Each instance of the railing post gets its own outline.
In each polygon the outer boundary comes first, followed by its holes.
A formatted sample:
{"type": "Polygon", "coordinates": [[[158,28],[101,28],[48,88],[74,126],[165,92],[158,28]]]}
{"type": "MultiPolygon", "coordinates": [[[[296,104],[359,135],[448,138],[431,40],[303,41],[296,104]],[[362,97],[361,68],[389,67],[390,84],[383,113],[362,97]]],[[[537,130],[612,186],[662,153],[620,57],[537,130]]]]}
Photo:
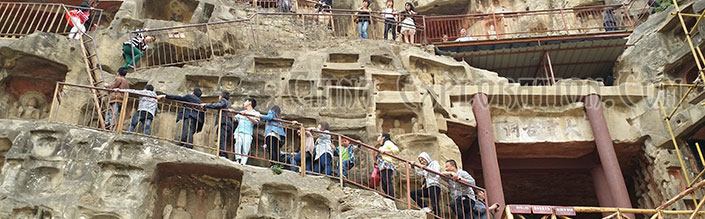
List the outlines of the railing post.
{"type": "Polygon", "coordinates": [[[220,154],[220,145],[221,137],[220,139],[221,134],[220,132],[222,131],[221,124],[220,124],[222,119],[223,109],[220,109],[218,114],[217,123],[217,133],[216,131],[217,137],[216,135],[217,140],[216,149],[216,153],[215,154],[217,158],[220,154]]]}
{"type": "Polygon", "coordinates": [[[496,39],[499,39],[498,34],[498,28],[497,23],[496,14],[494,11],[492,14],[493,22],[494,30],[496,39]]]}
{"type": "Polygon", "coordinates": [[[424,45],[428,44],[427,35],[428,27],[427,29],[426,16],[424,15],[422,15],[423,31],[423,37],[422,44],[424,45]]]}
{"type": "Polygon", "coordinates": [[[52,102],[50,108],[49,116],[48,120],[49,122],[53,122],[55,110],[55,104],[57,107],[59,103],[57,97],[59,89],[60,86],[58,82],[56,84],[54,93],[52,97],[52,102]]]}
{"type": "Polygon", "coordinates": [[[508,204],[505,208],[505,211],[506,219],[514,219],[514,217],[512,213],[511,214],[511,209],[509,205],[508,204]]]}
{"type": "Polygon", "coordinates": [[[625,15],[630,23],[630,28],[631,26],[632,30],[636,27],[635,26],[632,20],[627,7],[626,7],[624,3],[622,3],[622,7],[623,7],[625,11],[625,15]]]}
{"type": "Polygon", "coordinates": [[[343,168],[345,168],[343,165],[341,145],[342,140],[342,136],[340,135],[338,135],[338,147],[336,147],[340,150],[338,151],[339,159],[339,174],[340,184],[341,188],[344,187],[343,168]]]}
{"type": "Polygon", "coordinates": [[[301,176],[305,176],[306,174],[305,163],[306,165],[306,153],[305,149],[306,139],[306,131],[303,125],[304,124],[300,124],[300,138],[301,136],[300,145],[300,152],[299,150],[301,163],[300,166],[300,170],[301,176]]]}
{"type": "Polygon", "coordinates": [[[564,26],[564,28],[566,32],[566,34],[570,34],[568,29],[568,25],[565,18],[564,11],[563,9],[560,9],[560,11],[562,19],[564,26]]]}
{"type": "Polygon", "coordinates": [[[407,208],[410,209],[411,209],[411,203],[412,201],[410,193],[411,192],[410,183],[410,165],[407,161],[405,164],[406,170],[406,183],[407,189],[406,193],[407,201],[407,208]]]}
{"type": "Polygon", "coordinates": [[[207,60],[209,60],[215,58],[215,54],[213,45],[212,40],[210,36],[210,29],[208,23],[205,24],[206,30],[206,35],[208,39],[209,45],[211,49],[211,58],[207,60]]]}
{"type": "Polygon", "coordinates": [[[118,119],[117,124],[116,133],[122,133],[122,131],[124,123],[125,116],[127,108],[127,105],[129,97],[129,93],[127,92],[123,92],[123,98],[121,107],[120,112],[119,118],[116,118],[116,116],[113,116],[113,119],[118,119]]]}

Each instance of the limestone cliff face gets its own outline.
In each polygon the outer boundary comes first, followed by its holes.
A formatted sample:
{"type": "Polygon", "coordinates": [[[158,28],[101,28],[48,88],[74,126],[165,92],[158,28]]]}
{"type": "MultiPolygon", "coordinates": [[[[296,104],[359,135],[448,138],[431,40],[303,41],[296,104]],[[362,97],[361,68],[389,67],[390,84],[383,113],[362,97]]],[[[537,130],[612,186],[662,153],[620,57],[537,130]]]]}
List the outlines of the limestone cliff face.
{"type": "Polygon", "coordinates": [[[62,125],[8,120],[0,120],[0,160],[4,161],[0,174],[0,218],[256,218],[362,218],[373,217],[396,218],[425,218],[422,211],[397,210],[393,202],[373,192],[342,188],[337,183],[326,178],[308,176],[304,178],[297,173],[286,171],[280,175],[274,175],[270,169],[238,165],[224,159],[156,140],[128,135],[116,135],[62,125]]]}

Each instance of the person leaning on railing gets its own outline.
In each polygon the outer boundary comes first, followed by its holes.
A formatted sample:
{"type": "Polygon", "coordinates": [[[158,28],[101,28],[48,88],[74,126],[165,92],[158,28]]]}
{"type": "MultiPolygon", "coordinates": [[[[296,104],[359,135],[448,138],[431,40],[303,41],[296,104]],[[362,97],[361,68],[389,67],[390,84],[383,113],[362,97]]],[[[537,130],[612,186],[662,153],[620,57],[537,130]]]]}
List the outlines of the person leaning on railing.
{"type": "Polygon", "coordinates": [[[425,182],[421,189],[412,191],[410,193],[411,198],[416,202],[418,206],[422,208],[426,212],[430,212],[431,208],[427,207],[423,202],[422,198],[428,197],[430,200],[434,215],[440,215],[440,209],[438,205],[438,201],[440,196],[441,189],[439,179],[440,181],[440,175],[437,175],[435,172],[440,172],[440,166],[438,162],[432,159],[426,152],[423,152],[418,155],[418,160],[423,168],[419,168],[415,165],[411,166],[414,168],[416,175],[423,176],[425,180],[425,182]],[[424,168],[434,171],[434,172],[426,171],[424,168]]]}
{"type": "Polygon", "coordinates": [[[475,180],[470,174],[463,170],[457,168],[457,164],[455,160],[447,160],[445,164],[445,172],[442,173],[451,178],[446,180],[448,181],[450,194],[453,202],[449,204],[452,211],[456,214],[459,219],[467,219],[471,218],[472,210],[476,200],[474,192],[472,188],[463,184],[464,182],[475,187],[475,180]]]}
{"type": "MultiPolygon", "coordinates": [[[[334,155],[339,156],[342,162],[342,174],[345,179],[347,179],[349,170],[353,168],[355,163],[354,151],[356,146],[352,145],[349,139],[342,137],[340,144],[334,151],[334,155]]],[[[337,170],[340,170],[340,166],[339,164],[337,170]]]]}
{"type": "Polygon", "coordinates": [[[399,152],[398,147],[391,141],[391,137],[389,133],[384,132],[379,135],[377,141],[377,145],[381,146],[377,149],[381,152],[377,156],[377,160],[376,165],[379,170],[381,178],[381,186],[383,191],[389,196],[393,199],[395,194],[394,190],[393,177],[395,169],[393,163],[393,158],[387,154],[394,154],[399,152]]]}
{"type": "Polygon", "coordinates": [[[234,145],[235,157],[235,161],[243,165],[247,164],[249,154],[254,132],[253,133],[253,128],[259,123],[259,119],[260,113],[253,109],[257,106],[257,101],[253,98],[247,98],[243,104],[244,110],[234,117],[238,121],[238,125],[235,131],[234,136],[236,140],[234,145]]]}
{"type": "Polygon", "coordinates": [[[136,68],[136,64],[140,58],[144,56],[144,53],[147,49],[149,43],[156,41],[156,38],[152,36],[145,36],[140,32],[145,30],[139,29],[134,32],[137,32],[135,36],[129,40],[123,43],[123,57],[127,63],[121,67],[126,68],[131,67],[136,68]]]}
{"type": "Polygon", "coordinates": [[[358,27],[359,39],[368,39],[368,35],[367,32],[370,22],[370,14],[371,16],[369,5],[369,0],[362,0],[362,6],[356,14],[357,15],[356,20],[358,27]]]}
{"type": "Polygon", "coordinates": [[[117,91],[124,92],[134,93],[140,95],[139,100],[138,108],[136,112],[132,115],[131,123],[128,129],[128,132],[134,132],[138,124],[140,121],[144,128],[144,135],[151,135],[151,124],[154,117],[157,109],[158,101],[156,98],[157,94],[154,92],[154,88],[151,84],[147,84],[143,90],[123,89],[116,89],[117,91]]]}
{"type": "Polygon", "coordinates": [[[275,105],[270,108],[266,115],[259,115],[259,118],[265,121],[265,150],[269,151],[270,157],[270,167],[284,162],[284,160],[280,160],[281,146],[285,144],[286,140],[286,132],[281,121],[277,121],[281,118],[281,111],[280,107],[275,105]]]}
{"type": "Polygon", "coordinates": [[[489,207],[486,206],[486,195],[484,191],[480,190],[477,194],[477,199],[474,206],[473,207],[473,218],[478,219],[488,219],[488,217],[487,213],[489,212],[490,216],[491,219],[494,219],[494,216],[496,212],[499,208],[500,207],[498,203],[494,203],[489,207]]]}
{"type": "MultiPolygon", "coordinates": [[[[124,94],[121,92],[109,92],[109,106],[106,117],[106,126],[112,130],[117,123],[115,120],[117,120],[119,116],[122,105],[124,94]]],[[[111,84],[105,84],[105,87],[109,89],[129,89],[129,83],[125,77],[127,73],[127,68],[118,68],[118,75],[111,84]]]]}
{"type": "Polygon", "coordinates": [[[405,43],[408,43],[413,44],[416,31],[415,21],[414,20],[414,16],[417,14],[414,8],[414,7],[413,3],[409,2],[405,2],[405,10],[401,12],[401,15],[403,19],[401,25],[401,31],[402,37],[405,43]]]}
{"type": "Polygon", "coordinates": [[[320,122],[315,130],[311,128],[313,136],[316,138],[315,145],[314,172],[327,175],[332,176],[332,159],[334,147],[331,141],[331,136],[328,134],[330,126],[327,122],[320,122]]]}
{"type": "Polygon", "coordinates": [[[168,99],[186,102],[179,110],[177,114],[176,122],[183,120],[182,124],[182,128],[180,141],[177,145],[193,149],[193,137],[196,132],[200,132],[202,130],[205,117],[205,113],[202,108],[197,105],[204,103],[200,98],[203,92],[198,88],[194,88],[193,92],[184,96],[172,95],[162,95],[158,96],[158,99],[168,99]]]}
{"type": "MultiPolygon", "coordinates": [[[[304,154],[306,163],[305,164],[305,168],[307,172],[309,172],[313,171],[313,162],[314,164],[313,158],[315,151],[315,141],[311,132],[306,130],[305,134],[305,139],[304,152],[299,151],[293,156],[292,160],[292,165],[291,170],[293,171],[297,171],[297,167],[301,164],[301,158],[302,154],[304,154]]],[[[301,134],[299,135],[304,135],[304,134],[299,133],[301,134]]]]}
{"type": "Polygon", "coordinates": [[[382,10],[385,23],[384,34],[384,39],[387,40],[389,31],[393,32],[392,33],[392,40],[396,40],[397,36],[397,30],[396,30],[398,19],[397,11],[394,7],[394,1],[392,0],[388,0],[386,4],[387,6],[383,11],[382,10]]]}
{"type": "Polygon", "coordinates": [[[232,145],[233,128],[233,124],[230,109],[231,105],[229,101],[230,95],[228,91],[223,90],[219,96],[219,101],[216,103],[201,103],[200,106],[207,108],[217,109],[221,110],[220,114],[220,119],[215,121],[216,123],[215,125],[220,127],[219,146],[220,149],[218,155],[227,159],[228,155],[226,152],[227,146],[232,145]]]}

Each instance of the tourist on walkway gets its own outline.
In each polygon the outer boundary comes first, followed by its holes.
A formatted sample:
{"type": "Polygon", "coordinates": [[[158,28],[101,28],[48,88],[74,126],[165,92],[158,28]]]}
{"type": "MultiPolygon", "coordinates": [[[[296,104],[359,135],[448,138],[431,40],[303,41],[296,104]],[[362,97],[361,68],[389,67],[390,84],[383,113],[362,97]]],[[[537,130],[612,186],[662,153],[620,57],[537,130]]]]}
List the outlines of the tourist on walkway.
{"type": "Polygon", "coordinates": [[[388,39],[388,34],[391,30],[392,36],[392,40],[396,40],[397,35],[397,31],[398,13],[396,9],[394,7],[394,1],[392,0],[388,0],[386,4],[387,7],[382,11],[384,19],[385,24],[384,31],[384,40],[388,39]]]}
{"type": "Polygon", "coordinates": [[[381,146],[377,149],[381,152],[377,157],[377,162],[376,164],[380,172],[381,182],[381,186],[384,193],[393,198],[395,193],[394,190],[393,177],[395,169],[393,165],[393,158],[386,154],[394,154],[399,152],[398,147],[391,141],[391,137],[389,133],[384,132],[380,134],[377,140],[377,145],[381,146]]]}
{"type": "Polygon", "coordinates": [[[280,160],[280,156],[281,146],[285,145],[286,137],[286,132],[281,121],[277,121],[281,119],[281,111],[280,107],[275,105],[270,108],[266,115],[261,115],[260,118],[265,121],[265,143],[270,153],[270,166],[277,165],[284,162],[284,160],[280,160]]]}
{"type": "Polygon", "coordinates": [[[463,42],[470,41],[473,39],[470,36],[469,37],[465,28],[461,28],[460,31],[460,37],[456,38],[455,42],[463,42]]]}
{"type": "Polygon", "coordinates": [[[72,27],[68,36],[73,39],[80,39],[81,35],[86,32],[86,28],[84,24],[89,18],[89,11],[90,5],[85,1],[80,7],[82,8],[76,8],[69,11],[66,16],[69,23],[72,27]]]}
{"type": "Polygon", "coordinates": [[[334,149],[331,142],[331,136],[328,134],[324,134],[329,132],[329,124],[326,122],[322,122],[311,132],[316,139],[315,148],[314,168],[314,172],[327,175],[332,176],[332,168],[331,164],[333,155],[333,151],[334,149]]]}
{"type": "Polygon", "coordinates": [[[362,7],[359,9],[360,11],[356,13],[357,15],[356,21],[357,19],[359,38],[362,39],[368,39],[367,29],[368,29],[370,23],[371,17],[370,18],[369,0],[362,0],[362,7]]]}
{"type": "Polygon", "coordinates": [[[417,14],[412,3],[410,2],[406,2],[405,5],[405,10],[401,12],[401,15],[403,19],[402,22],[401,27],[401,31],[402,37],[405,43],[409,43],[413,44],[415,42],[414,38],[416,31],[414,17],[417,14]]]}
{"type": "MultiPolygon", "coordinates": [[[[355,146],[351,144],[350,140],[345,137],[342,137],[340,144],[340,146],[335,149],[335,155],[339,156],[339,159],[342,160],[342,174],[345,179],[348,179],[348,173],[350,169],[354,167],[355,161],[354,153],[355,147],[355,146]]],[[[339,171],[340,169],[340,165],[337,169],[339,171]]]]}
{"type": "Polygon", "coordinates": [[[235,161],[243,165],[247,164],[249,154],[253,137],[253,129],[259,121],[260,113],[254,110],[257,104],[256,100],[252,98],[248,98],[243,104],[244,110],[234,117],[239,122],[234,134],[235,140],[235,144],[234,148],[235,156],[235,161]]]}
{"type": "Polygon", "coordinates": [[[220,125],[219,140],[219,156],[226,158],[228,157],[228,154],[226,153],[227,147],[232,145],[233,127],[232,117],[230,111],[231,105],[229,101],[230,95],[229,91],[221,91],[221,94],[219,96],[219,101],[216,103],[210,103],[206,104],[202,103],[199,105],[202,107],[222,110],[222,112],[219,112],[221,118],[215,121],[216,126],[220,125]]]}
{"type": "Polygon", "coordinates": [[[434,215],[440,216],[440,209],[438,203],[440,196],[441,189],[439,181],[440,177],[441,176],[436,173],[440,172],[440,166],[438,162],[431,159],[429,155],[425,152],[423,152],[418,155],[418,160],[423,168],[419,168],[414,165],[413,167],[415,171],[416,175],[422,176],[426,179],[422,189],[411,191],[410,194],[411,198],[416,202],[418,206],[422,208],[425,212],[429,212],[432,210],[424,204],[423,198],[429,198],[430,200],[434,215]],[[430,172],[425,169],[427,169],[435,172],[430,172]]]}
{"type": "MultiPolygon", "coordinates": [[[[141,33],[138,32],[134,37],[127,41],[123,43],[123,57],[127,63],[121,67],[127,68],[128,67],[136,68],[136,64],[137,64],[140,58],[144,56],[144,52],[148,49],[148,44],[153,42],[157,39],[152,36],[145,36],[141,33]]],[[[142,30],[135,30],[138,31],[144,31],[142,30]]]]}
{"type": "MultiPolygon", "coordinates": [[[[305,164],[305,168],[307,172],[309,172],[313,171],[313,169],[314,159],[313,161],[315,150],[315,141],[311,132],[306,130],[305,135],[305,139],[304,154],[306,163],[305,164]]],[[[293,158],[293,162],[292,162],[294,166],[290,169],[293,171],[297,171],[297,167],[301,164],[301,159],[302,153],[300,150],[299,152],[295,154],[293,158]]]]}
{"type": "Polygon", "coordinates": [[[445,164],[445,170],[444,174],[449,177],[448,181],[451,198],[450,209],[456,214],[459,219],[467,219],[471,218],[472,208],[475,202],[475,195],[472,187],[465,185],[466,183],[475,187],[475,180],[470,174],[463,170],[457,169],[457,164],[455,160],[448,160],[445,164]]]}
{"type": "Polygon", "coordinates": [[[93,27],[97,27],[97,25],[92,23],[96,20],[96,15],[91,13],[94,9],[98,8],[99,0],[91,0],[87,1],[84,1],[81,5],[81,7],[88,8],[90,9],[84,13],[90,18],[84,23],[84,26],[87,31],[88,32],[92,31],[93,27]]]}
{"type": "Polygon", "coordinates": [[[158,100],[156,98],[157,95],[154,91],[154,87],[148,83],[143,90],[123,89],[119,89],[119,91],[124,92],[134,93],[140,95],[138,107],[137,111],[133,114],[130,126],[128,128],[128,132],[134,132],[139,122],[143,125],[145,135],[151,135],[151,123],[155,115],[157,108],[158,104],[158,100]]]}
{"type": "Polygon", "coordinates": [[[192,93],[183,96],[173,95],[161,95],[157,97],[160,99],[168,99],[181,101],[185,102],[178,111],[176,121],[178,122],[183,120],[180,142],[176,144],[178,145],[193,149],[193,137],[196,132],[200,132],[202,129],[205,117],[205,113],[199,105],[203,103],[201,99],[202,92],[199,88],[195,88],[192,93]]]}
{"type": "Polygon", "coordinates": [[[499,207],[499,204],[497,203],[492,204],[489,208],[487,208],[486,203],[486,195],[484,191],[480,190],[477,194],[477,199],[474,206],[473,207],[473,218],[478,219],[488,219],[487,215],[488,213],[491,215],[490,219],[494,219],[494,216],[496,212],[499,207]]]}
{"type": "MultiPolygon", "coordinates": [[[[109,92],[109,106],[106,117],[106,125],[109,130],[113,130],[119,118],[119,114],[121,109],[124,96],[123,92],[109,92]]],[[[129,89],[129,83],[125,77],[127,73],[127,68],[118,68],[118,76],[114,80],[112,84],[105,84],[105,87],[109,89],[129,89]]]]}

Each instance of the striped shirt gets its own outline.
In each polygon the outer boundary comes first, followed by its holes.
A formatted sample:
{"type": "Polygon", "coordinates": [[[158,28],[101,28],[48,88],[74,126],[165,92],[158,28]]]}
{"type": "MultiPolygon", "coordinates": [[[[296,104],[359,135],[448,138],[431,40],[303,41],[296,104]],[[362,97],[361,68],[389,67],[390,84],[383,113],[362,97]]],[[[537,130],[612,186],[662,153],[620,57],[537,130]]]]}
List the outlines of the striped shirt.
{"type": "MultiPolygon", "coordinates": [[[[135,47],[142,51],[146,51],[146,50],[148,47],[146,43],[144,42],[145,36],[141,33],[137,33],[136,36],[125,42],[124,43],[123,45],[129,45],[133,47],[135,47]]],[[[143,30],[139,29],[135,31],[141,31],[143,30]]]]}

